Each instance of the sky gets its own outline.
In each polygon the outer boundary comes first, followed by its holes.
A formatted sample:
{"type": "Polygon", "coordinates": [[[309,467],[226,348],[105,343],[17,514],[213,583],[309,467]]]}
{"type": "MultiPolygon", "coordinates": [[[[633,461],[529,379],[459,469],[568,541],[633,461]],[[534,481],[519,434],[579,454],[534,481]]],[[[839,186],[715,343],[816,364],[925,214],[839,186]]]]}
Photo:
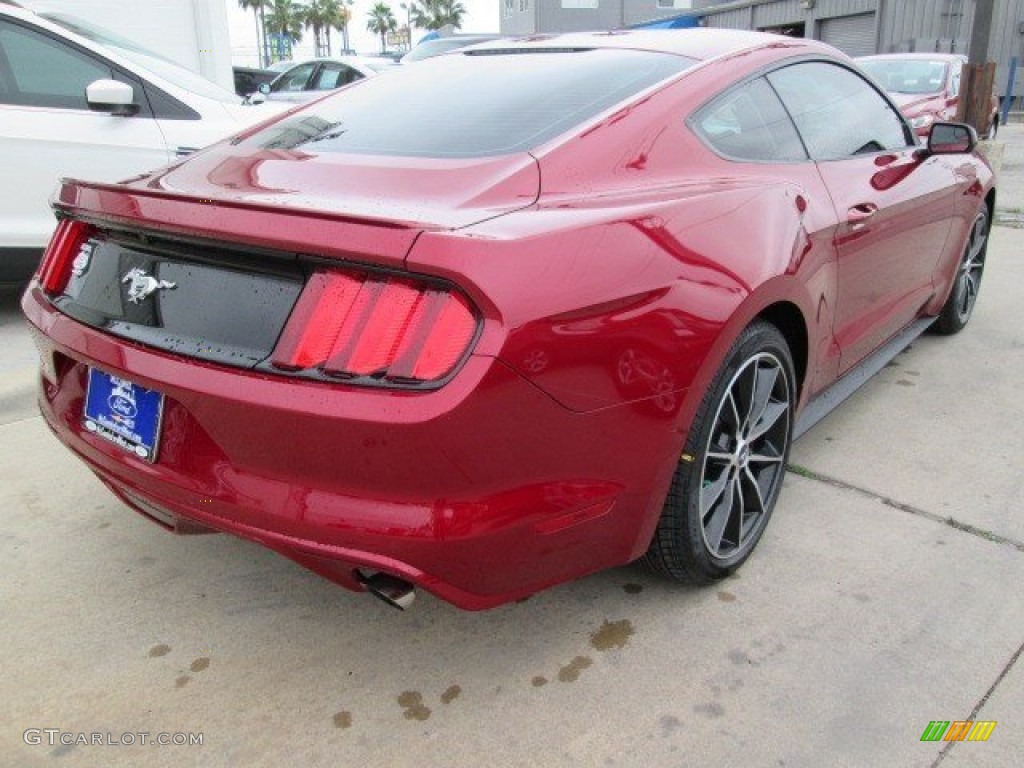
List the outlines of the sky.
{"type": "MultiPolygon", "coordinates": [[[[257,66],[256,38],[256,28],[251,11],[243,11],[236,0],[225,0],[228,14],[233,64],[243,66],[257,66]]],[[[498,32],[500,0],[460,0],[467,11],[460,32],[498,32]]],[[[360,53],[374,53],[379,51],[379,38],[366,29],[368,11],[377,0],[356,0],[352,7],[353,17],[348,29],[352,46],[360,53]]],[[[302,42],[296,47],[293,58],[297,60],[313,57],[312,31],[307,30],[302,42]]],[[[390,6],[400,26],[405,24],[405,13],[399,6],[399,0],[384,0],[390,6]]],[[[335,55],[340,47],[340,35],[334,30],[331,37],[335,55]]],[[[426,32],[414,29],[413,40],[417,40],[426,32]]]]}

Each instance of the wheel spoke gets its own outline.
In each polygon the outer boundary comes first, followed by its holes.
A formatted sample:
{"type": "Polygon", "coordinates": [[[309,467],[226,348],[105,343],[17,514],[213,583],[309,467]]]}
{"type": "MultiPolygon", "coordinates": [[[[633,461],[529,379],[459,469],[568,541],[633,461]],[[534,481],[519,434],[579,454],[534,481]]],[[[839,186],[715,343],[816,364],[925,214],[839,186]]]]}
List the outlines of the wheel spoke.
{"type": "Polygon", "coordinates": [[[768,404],[760,420],[750,431],[749,438],[751,442],[761,437],[773,427],[777,424],[780,418],[787,413],[789,406],[787,402],[776,401],[768,404]]]}
{"type": "Polygon", "coordinates": [[[760,454],[751,454],[748,459],[750,463],[781,463],[783,459],[781,456],[772,456],[760,454]]]}
{"type": "Polygon", "coordinates": [[[738,414],[743,414],[738,422],[739,432],[744,434],[750,425],[758,376],[757,372],[758,366],[756,363],[748,366],[737,377],[730,394],[738,414]]]}
{"type": "Polygon", "coordinates": [[[706,551],[714,558],[728,559],[742,556],[762,526],[784,470],[784,461],[790,436],[791,393],[786,369],[776,356],[766,350],[748,357],[736,371],[721,397],[705,449],[697,503],[706,551]]]}
{"type": "MultiPolygon", "coordinates": [[[[754,390],[752,395],[751,412],[754,417],[749,425],[750,430],[755,429],[762,419],[767,408],[779,374],[779,369],[773,366],[766,371],[761,371],[756,378],[754,390]]],[[[754,367],[760,369],[759,365],[754,367]]]]}
{"type": "Polygon", "coordinates": [[[705,487],[701,489],[700,508],[702,519],[707,516],[719,499],[730,480],[730,473],[727,471],[723,471],[718,479],[712,482],[705,487]]]}
{"type": "Polygon", "coordinates": [[[742,425],[738,407],[732,392],[731,390],[727,395],[727,399],[729,404],[732,416],[732,425],[734,428],[734,433],[738,433],[742,425]]]}
{"type": "Polygon", "coordinates": [[[727,494],[712,515],[710,520],[705,527],[706,540],[712,555],[718,555],[726,527],[732,515],[736,493],[736,485],[735,478],[729,477],[727,494]]]}
{"type": "Polygon", "coordinates": [[[760,513],[765,510],[765,504],[764,499],[759,482],[748,466],[744,468],[744,473],[749,483],[755,492],[757,500],[757,512],[760,513]]]}
{"type": "Polygon", "coordinates": [[[737,472],[736,479],[733,487],[738,505],[738,510],[734,511],[730,518],[734,534],[729,541],[734,544],[734,549],[738,549],[743,538],[744,521],[746,517],[746,502],[741,479],[741,474],[737,472]]]}
{"type": "Polygon", "coordinates": [[[979,217],[976,221],[972,234],[969,248],[970,260],[973,261],[980,255],[984,248],[987,238],[987,219],[984,217],[979,217]]]}

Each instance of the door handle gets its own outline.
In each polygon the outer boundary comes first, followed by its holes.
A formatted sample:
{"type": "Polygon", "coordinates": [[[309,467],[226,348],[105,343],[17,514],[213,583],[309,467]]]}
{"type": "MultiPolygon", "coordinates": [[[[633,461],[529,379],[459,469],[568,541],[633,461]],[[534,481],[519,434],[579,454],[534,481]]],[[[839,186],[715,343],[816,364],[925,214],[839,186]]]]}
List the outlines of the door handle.
{"type": "Polygon", "coordinates": [[[862,203],[851,207],[848,211],[848,222],[852,224],[862,223],[871,218],[878,210],[878,206],[872,203],[862,203]]]}

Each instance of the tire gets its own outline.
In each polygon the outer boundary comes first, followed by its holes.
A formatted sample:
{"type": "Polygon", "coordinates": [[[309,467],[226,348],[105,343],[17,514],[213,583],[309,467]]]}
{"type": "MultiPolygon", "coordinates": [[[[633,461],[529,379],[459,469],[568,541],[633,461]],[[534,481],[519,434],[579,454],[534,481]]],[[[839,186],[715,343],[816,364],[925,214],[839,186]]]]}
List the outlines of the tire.
{"type": "Polygon", "coordinates": [[[976,303],[984,270],[990,224],[987,206],[983,204],[974,221],[964,252],[957,269],[949,296],[933,327],[938,334],[953,335],[962,330],[969,321],[976,303]]]}
{"type": "Polygon", "coordinates": [[[660,519],[644,561],[655,570],[678,581],[706,585],[731,574],[751,555],[767,524],[782,486],[792,433],[796,380],[790,350],[782,334],[772,325],[758,321],[747,328],[734,343],[697,411],[681,460],[676,469],[660,519]]]}

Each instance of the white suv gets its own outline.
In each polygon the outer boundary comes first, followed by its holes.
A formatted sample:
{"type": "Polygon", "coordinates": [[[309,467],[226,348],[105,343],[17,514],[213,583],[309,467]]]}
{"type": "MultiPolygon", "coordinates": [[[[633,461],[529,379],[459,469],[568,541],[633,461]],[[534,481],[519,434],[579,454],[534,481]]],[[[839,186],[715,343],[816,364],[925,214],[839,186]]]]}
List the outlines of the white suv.
{"type": "Polygon", "coordinates": [[[66,176],[99,181],[120,180],[163,165],[281,111],[284,105],[247,105],[233,93],[172,62],[73,17],[35,12],[0,3],[0,161],[4,183],[0,185],[0,283],[19,282],[30,276],[56,223],[48,202],[59,178],[66,176]]]}

